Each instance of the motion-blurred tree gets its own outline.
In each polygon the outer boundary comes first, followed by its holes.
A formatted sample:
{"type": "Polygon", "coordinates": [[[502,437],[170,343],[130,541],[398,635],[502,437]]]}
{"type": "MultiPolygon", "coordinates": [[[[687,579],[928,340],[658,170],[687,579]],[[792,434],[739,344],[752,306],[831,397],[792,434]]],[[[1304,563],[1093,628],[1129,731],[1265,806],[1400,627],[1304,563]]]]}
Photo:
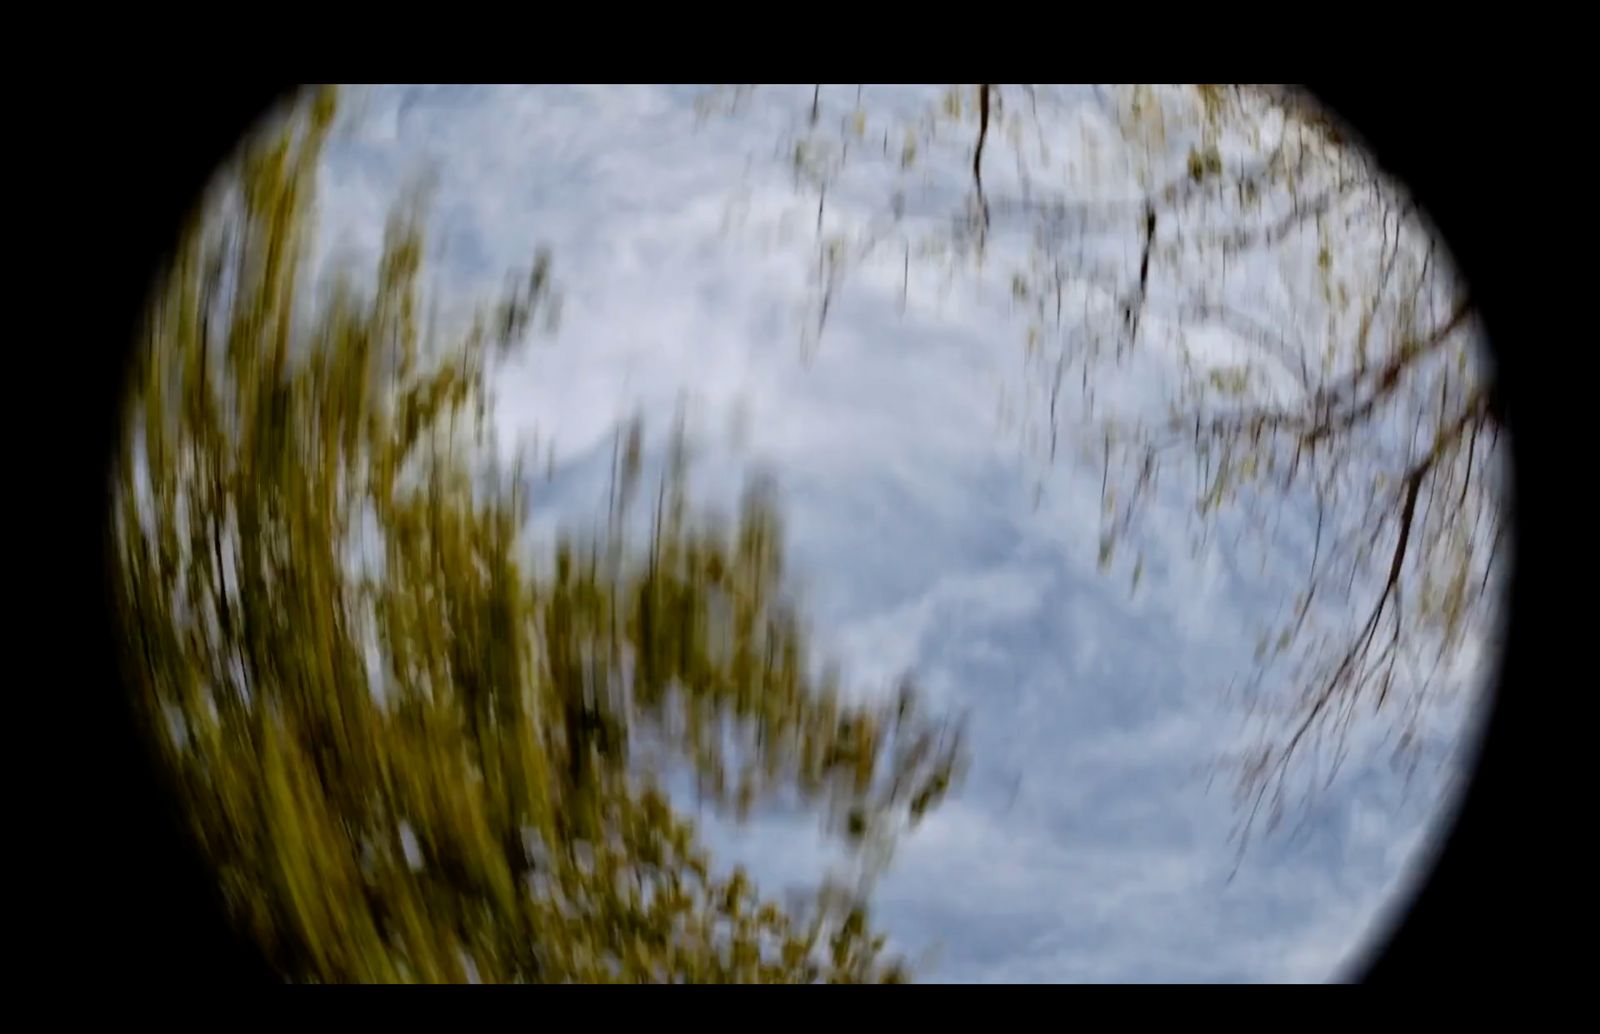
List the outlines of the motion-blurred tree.
{"type": "Polygon", "coordinates": [[[372,292],[344,279],[313,295],[305,261],[316,162],[335,115],[336,94],[321,90],[244,150],[189,229],[153,304],[133,378],[126,440],[115,478],[116,587],[128,637],[128,661],[156,742],[233,910],[286,978],[307,981],[876,981],[908,976],[868,924],[866,893],[894,838],[942,800],[961,766],[958,730],[925,717],[909,682],[885,705],[846,704],[831,677],[808,674],[805,630],[786,595],[779,516],[767,492],[751,490],[731,531],[688,512],[681,440],[655,499],[651,541],[635,550],[621,520],[639,480],[637,425],[616,483],[618,506],[605,535],[561,538],[550,572],[530,573],[516,559],[526,502],[519,471],[502,469],[491,447],[485,377],[549,304],[550,260],[541,255],[527,281],[448,348],[420,318],[421,205],[395,210],[372,292]],[[790,911],[760,897],[741,869],[720,876],[663,789],[675,763],[695,776],[702,799],[739,817],[774,797],[819,808],[864,861],[858,881],[824,881],[814,903],[790,911]]]}
{"type": "MultiPolygon", "coordinates": [[[[1261,812],[1276,822],[1289,796],[1314,793],[1346,757],[1358,719],[1381,717],[1368,730],[1409,761],[1438,690],[1462,682],[1477,643],[1493,637],[1495,557],[1504,549],[1506,514],[1501,428],[1472,304],[1416,204],[1325,111],[1299,90],[1214,85],[1097,87],[1072,94],[1048,86],[952,85],[916,115],[894,102],[889,124],[863,105],[860,85],[808,89],[783,150],[816,212],[815,290],[805,345],[813,348],[850,270],[875,261],[903,270],[902,306],[915,274],[998,276],[1017,311],[1028,314],[1024,358],[1034,411],[1025,440],[1047,462],[1071,450],[1101,477],[1103,514],[1098,558],[1107,570],[1162,478],[1193,480],[1195,550],[1218,528],[1258,534],[1249,551],[1266,563],[1274,544],[1302,545],[1309,559],[1300,590],[1262,632],[1243,698],[1260,734],[1251,748],[1224,760],[1235,769],[1244,838],[1261,812]],[[1159,346],[1183,368],[1163,412],[1131,411],[1103,403],[1117,379],[1159,346]],[[828,222],[825,211],[854,175],[856,184],[889,185],[885,205],[861,227],[828,222]],[[996,269],[994,243],[1029,256],[1020,267],[996,269]],[[1300,544],[1280,525],[1296,509],[1310,515],[1300,544]],[[1076,380],[1080,406],[1072,412],[1064,389],[1076,380]]],[[[708,92],[707,111],[736,109],[750,98],[748,86],[708,92]]],[[[1135,588],[1144,569],[1138,554],[1126,561],[1135,588]]]]}

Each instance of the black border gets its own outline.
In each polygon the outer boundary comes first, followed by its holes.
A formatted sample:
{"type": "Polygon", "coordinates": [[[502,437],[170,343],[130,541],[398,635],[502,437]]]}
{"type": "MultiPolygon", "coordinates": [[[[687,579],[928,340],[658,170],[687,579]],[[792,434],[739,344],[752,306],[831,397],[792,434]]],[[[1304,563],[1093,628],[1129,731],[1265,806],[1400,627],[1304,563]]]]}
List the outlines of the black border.
{"type": "MultiPolygon", "coordinates": [[[[120,82],[66,157],[85,174],[70,200],[78,230],[63,234],[67,257],[54,271],[68,287],[67,313],[92,325],[72,343],[53,343],[90,397],[73,403],[76,422],[49,424],[71,472],[75,538],[67,553],[81,564],[69,614],[94,611],[92,641],[75,634],[58,653],[81,669],[52,690],[64,699],[63,723],[92,714],[92,738],[72,764],[84,781],[54,814],[69,843],[45,864],[71,873],[54,931],[69,959],[88,960],[91,979],[199,987],[271,983],[256,949],[230,934],[209,879],[179,827],[124,705],[103,563],[106,468],[127,345],[153,273],[161,266],[198,189],[246,129],[294,84],[161,86],[120,82]]],[[[1532,216],[1529,205],[1549,201],[1545,170],[1521,148],[1496,143],[1495,129],[1520,126],[1537,99],[1500,77],[1482,83],[1311,85],[1314,92],[1352,124],[1385,166],[1407,183],[1434,219],[1477,297],[1496,354],[1502,410],[1511,428],[1516,500],[1512,605],[1502,679],[1475,778],[1432,876],[1364,976],[1376,984],[1442,978],[1454,983],[1539,976],[1549,956],[1535,930],[1544,917],[1537,895],[1554,891],[1539,844],[1547,839],[1539,815],[1548,804],[1547,768],[1529,760],[1530,697],[1547,681],[1538,670],[1550,629],[1539,617],[1541,576],[1546,572],[1544,415],[1529,382],[1545,374],[1522,363],[1527,350],[1556,340],[1541,264],[1556,261],[1531,235],[1549,219],[1532,216]]]]}

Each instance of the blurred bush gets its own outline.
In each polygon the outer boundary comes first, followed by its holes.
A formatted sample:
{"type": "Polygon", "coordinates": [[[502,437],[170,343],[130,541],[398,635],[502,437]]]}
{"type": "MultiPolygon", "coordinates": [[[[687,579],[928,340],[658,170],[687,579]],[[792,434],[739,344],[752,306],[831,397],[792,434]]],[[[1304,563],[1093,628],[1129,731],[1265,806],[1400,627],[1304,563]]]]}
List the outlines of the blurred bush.
{"type": "Polygon", "coordinates": [[[752,489],[731,528],[695,515],[688,504],[681,436],[655,496],[649,541],[635,546],[622,529],[638,488],[642,428],[631,428],[605,533],[561,538],[546,574],[522,570],[516,552],[527,504],[521,474],[492,460],[485,380],[552,298],[551,258],[458,338],[441,340],[419,320],[423,208],[397,203],[372,287],[340,279],[315,292],[305,268],[315,168],[337,109],[334,91],[309,95],[222,172],[154,297],[128,400],[127,431],[116,477],[117,588],[130,668],[151,732],[234,913],[286,979],[308,981],[881,981],[909,976],[868,923],[866,892],[897,836],[943,798],[962,767],[959,730],[926,717],[909,682],[885,703],[847,705],[832,679],[807,672],[809,645],[786,588],[779,515],[770,494],[752,489]],[[813,807],[856,851],[861,879],[821,882],[815,901],[789,910],[761,897],[742,870],[720,875],[662,787],[675,771],[692,773],[701,798],[740,818],[773,799],[813,807]]]}

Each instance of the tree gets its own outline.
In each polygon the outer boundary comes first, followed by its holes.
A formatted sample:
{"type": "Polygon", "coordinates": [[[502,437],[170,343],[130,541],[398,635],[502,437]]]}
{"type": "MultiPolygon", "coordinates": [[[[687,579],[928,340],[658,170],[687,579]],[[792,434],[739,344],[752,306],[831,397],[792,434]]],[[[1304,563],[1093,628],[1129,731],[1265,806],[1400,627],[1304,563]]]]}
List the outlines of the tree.
{"type": "MultiPolygon", "coordinates": [[[[1408,756],[1441,688],[1462,681],[1473,643],[1493,635],[1496,561],[1505,544],[1502,427],[1471,301],[1415,204],[1333,118],[1297,90],[1210,85],[1062,91],[1042,86],[952,85],[919,114],[870,122],[860,86],[817,86],[786,144],[797,189],[816,202],[816,275],[804,347],[814,349],[851,270],[875,261],[902,269],[902,307],[915,273],[999,279],[1029,323],[1023,347],[1033,416],[1023,426],[1026,444],[1048,463],[1070,452],[1101,476],[1103,515],[1098,557],[1107,572],[1161,484],[1193,483],[1197,550],[1214,534],[1252,535],[1258,556],[1292,546],[1305,555],[1301,588],[1266,628],[1241,687],[1258,735],[1250,749],[1223,758],[1235,774],[1245,840],[1259,813],[1276,820],[1287,801],[1330,780],[1356,741],[1408,756]],[[1185,374],[1170,387],[1164,412],[1106,405],[1120,377],[1150,376],[1141,360],[1160,350],[1179,359],[1185,374]],[[851,178],[877,184],[890,174],[889,203],[859,228],[826,223],[825,208],[851,178]],[[1209,355],[1192,340],[1202,330],[1227,337],[1229,355],[1209,355]],[[998,239],[1029,256],[1018,268],[994,268],[998,239]],[[1090,131],[1113,126],[1116,148],[1090,131]],[[968,189],[954,196],[945,184],[961,177],[968,189]],[[1273,297],[1243,290],[1266,283],[1273,297]]],[[[706,110],[736,111],[749,97],[745,87],[710,92],[706,110]]],[[[1137,552],[1124,567],[1136,588],[1144,565],[1137,552]]]]}
{"type": "Polygon", "coordinates": [[[847,703],[833,677],[808,671],[809,642],[786,590],[780,516],[771,492],[754,485],[731,528],[689,510],[681,436],[656,494],[650,541],[635,549],[623,519],[637,489],[643,428],[634,424],[615,486],[617,505],[603,536],[563,535],[547,571],[527,571],[517,557],[526,486],[490,449],[488,380],[499,357],[535,328],[553,293],[550,257],[458,339],[443,339],[422,318],[423,207],[418,199],[396,207],[371,291],[344,277],[317,294],[305,271],[315,166],[335,114],[336,94],[322,90],[246,146],[189,228],[152,305],[131,385],[127,431],[114,482],[117,599],[127,634],[127,665],[156,745],[235,915],[286,978],[307,981],[879,981],[909,976],[870,925],[866,896],[896,837],[941,802],[963,766],[959,729],[928,716],[909,679],[887,703],[847,703]],[[858,880],[825,882],[808,908],[787,910],[762,897],[741,869],[721,876],[663,788],[673,771],[693,772],[702,800],[738,816],[779,797],[818,809],[859,856],[858,880]]]}

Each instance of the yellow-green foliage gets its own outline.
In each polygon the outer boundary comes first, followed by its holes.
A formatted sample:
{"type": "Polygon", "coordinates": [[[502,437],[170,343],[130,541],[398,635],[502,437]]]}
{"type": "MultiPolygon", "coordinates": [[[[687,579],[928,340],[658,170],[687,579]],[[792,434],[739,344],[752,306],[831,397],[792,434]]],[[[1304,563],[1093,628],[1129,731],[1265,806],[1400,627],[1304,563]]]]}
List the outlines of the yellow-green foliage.
{"type": "MultiPolygon", "coordinates": [[[[907,974],[868,925],[863,893],[827,884],[802,916],[763,900],[741,871],[719,876],[660,786],[674,761],[695,772],[703,798],[739,816],[776,795],[821,809],[832,827],[872,859],[944,796],[959,768],[959,737],[923,717],[910,687],[882,707],[850,705],[807,673],[808,642],[785,596],[780,522],[768,496],[753,490],[727,533],[689,514],[680,462],[660,485],[650,542],[634,549],[616,521],[593,542],[564,537],[545,575],[522,570],[515,556],[526,500],[486,459],[485,368],[548,299],[548,262],[541,258],[530,284],[447,349],[426,338],[419,321],[420,220],[397,209],[370,294],[345,285],[315,296],[303,271],[314,165],[334,115],[334,94],[320,93],[271,140],[252,142],[188,234],[153,304],[133,385],[116,494],[120,601],[131,669],[160,749],[233,910],[286,978],[305,981],[898,980],[907,974]]],[[[638,474],[636,434],[619,485],[626,504],[638,474]]]]}

